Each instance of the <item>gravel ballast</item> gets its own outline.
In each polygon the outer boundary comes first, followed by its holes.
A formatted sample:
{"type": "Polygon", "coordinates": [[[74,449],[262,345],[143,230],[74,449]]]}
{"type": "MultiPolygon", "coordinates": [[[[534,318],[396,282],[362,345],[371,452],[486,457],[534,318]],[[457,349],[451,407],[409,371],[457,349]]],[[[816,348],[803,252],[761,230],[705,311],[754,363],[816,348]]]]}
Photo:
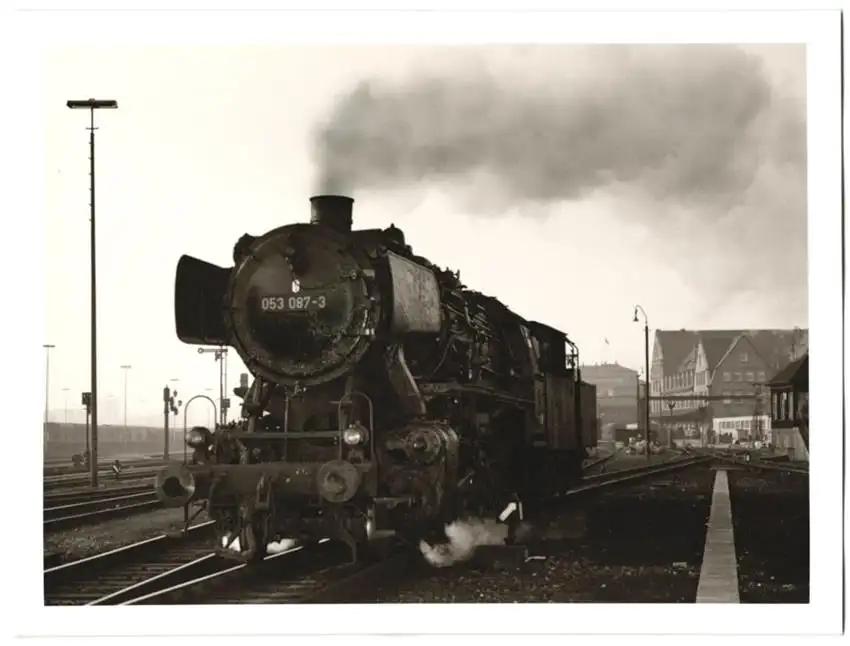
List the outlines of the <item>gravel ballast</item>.
{"type": "Polygon", "coordinates": [[[554,602],[693,603],[696,595],[715,472],[706,466],[694,466],[681,471],[662,474],[644,482],[624,484],[573,499],[568,508],[540,523],[544,540],[529,543],[530,560],[523,563],[506,561],[481,564],[473,562],[442,569],[421,567],[407,580],[366,595],[356,601],[392,603],[433,602],[473,603],[478,602],[554,602]]]}
{"type": "MultiPolygon", "coordinates": [[[[44,556],[53,558],[52,565],[80,559],[157,536],[167,532],[179,530],[183,527],[184,515],[183,508],[172,508],[152,511],[123,518],[108,520],[102,522],[50,533],[44,536],[44,556]]],[[[207,518],[205,511],[192,524],[205,522],[207,518]]],[[[190,515],[195,512],[190,508],[190,515]]]]}
{"type": "Polygon", "coordinates": [[[742,603],[809,603],[810,558],[809,543],[809,499],[808,476],[775,471],[729,470],[729,480],[738,571],[740,599],[742,603]]]}

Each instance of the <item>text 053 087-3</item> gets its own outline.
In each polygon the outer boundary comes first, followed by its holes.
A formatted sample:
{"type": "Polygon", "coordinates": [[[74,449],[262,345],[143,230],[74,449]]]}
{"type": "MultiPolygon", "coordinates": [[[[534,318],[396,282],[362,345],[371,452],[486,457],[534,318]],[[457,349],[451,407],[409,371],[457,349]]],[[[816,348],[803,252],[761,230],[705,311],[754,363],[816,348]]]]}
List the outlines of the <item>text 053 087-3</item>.
{"type": "Polygon", "coordinates": [[[292,295],[288,296],[269,296],[260,298],[260,309],[265,312],[290,311],[302,311],[307,310],[322,309],[326,307],[326,297],[323,295],[301,295],[297,296],[292,295]]]}

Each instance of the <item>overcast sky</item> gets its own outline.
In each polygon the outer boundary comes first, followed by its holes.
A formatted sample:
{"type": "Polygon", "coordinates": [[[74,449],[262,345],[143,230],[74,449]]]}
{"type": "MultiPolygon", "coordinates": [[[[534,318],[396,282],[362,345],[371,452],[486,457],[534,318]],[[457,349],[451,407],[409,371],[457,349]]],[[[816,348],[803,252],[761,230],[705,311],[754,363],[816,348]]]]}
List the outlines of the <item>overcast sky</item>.
{"type": "MultiPolygon", "coordinates": [[[[324,189],[346,191],[355,198],[355,227],[400,226],[417,253],[457,270],[467,286],[495,296],[524,316],[564,329],[579,345],[585,362],[609,360],[636,367],[642,363],[642,330],[630,320],[635,302],[646,308],[652,328],[755,328],[807,326],[806,247],[805,57],[804,46],[717,46],[353,47],[55,49],[43,58],[42,112],[46,151],[46,339],[51,344],[50,409],[62,411],[63,387],[74,410],[89,384],[89,258],[87,114],[65,108],[67,98],[115,98],[121,108],[97,114],[99,373],[102,423],[122,421],[122,364],[132,364],[129,379],[129,420],[151,424],[161,410],[161,386],[176,377],[181,395],[219,389],[215,361],[178,341],[174,334],[173,283],[177,259],[185,253],[229,267],[234,243],[245,232],[258,235],[278,225],[309,220],[309,196],[324,189]]],[[[244,366],[232,350],[228,384],[235,385],[244,366]]],[[[198,404],[198,422],[207,417],[198,404]]]]}

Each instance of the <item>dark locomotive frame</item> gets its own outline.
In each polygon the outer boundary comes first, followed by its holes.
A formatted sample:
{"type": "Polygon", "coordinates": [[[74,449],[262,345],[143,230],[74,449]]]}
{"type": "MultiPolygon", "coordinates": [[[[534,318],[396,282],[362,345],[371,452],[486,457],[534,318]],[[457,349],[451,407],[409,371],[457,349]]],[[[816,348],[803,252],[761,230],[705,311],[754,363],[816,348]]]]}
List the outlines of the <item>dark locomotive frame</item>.
{"type": "Polygon", "coordinates": [[[454,274],[414,254],[399,228],[352,230],[352,199],[340,196],[313,197],[311,223],[283,226],[258,237],[244,235],[234,247],[234,267],[224,269],[186,255],[178,261],[175,286],[176,335],[185,343],[235,347],[255,379],[251,385],[233,390],[243,401],[241,422],[233,428],[193,429],[185,440],[193,449],[192,464],[166,467],[157,478],[157,494],[167,506],[184,506],[200,500],[218,526],[220,551],[232,557],[250,561],[264,557],[267,543],[282,537],[306,541],[329,537],[348,542],[355,557],[373,552],[390,535],[416,541],[461,516],[497,516],[511,504],[570,489],[580,478],[582,462],[597,440],[596,387],[581,381],[578,348],[565,333],[544,324],[523,319],[494,298],[467,289],[454,274]]]}

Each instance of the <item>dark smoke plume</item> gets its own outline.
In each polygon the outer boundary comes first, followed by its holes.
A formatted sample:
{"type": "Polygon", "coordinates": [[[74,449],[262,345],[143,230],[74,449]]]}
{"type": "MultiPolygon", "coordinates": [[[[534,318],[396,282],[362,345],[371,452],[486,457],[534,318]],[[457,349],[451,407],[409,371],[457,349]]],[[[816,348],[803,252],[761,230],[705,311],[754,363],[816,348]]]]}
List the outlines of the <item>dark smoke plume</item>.
{"type": "Polygon", "coordinates": [[[485,205],[482,210],[492,209],[494,189],[503,207],[562,202],[584,198],[599,189],[632,192],[648,204],[661,203],[671,208],[640,208],[623,216],[653,227],[664,217],[666,233],[658,233],[673,243],[685,233],[669,223],[679,207],[704,226],[722,225],[724,237],[741,224],[746,234],[717,253],[747,252],[748,261],[727,272],[726,283],[737,284],[752,267],[758,267],[758,279],[748,278],[748,284],[780,280],[788,287],[805,288],[805,116],[802,104],[775,93],[758,57],[732,46],[599,46],[600,55],[580,74],[573,71],[568,55],[560,66],[556,60],[571,48],[549,47],[547,74],[535,81],[532,66],[525,80],[494,72],[481,65],[397,81],[365,80],[340,99],[314,139],[321,191],[350,193],[363,190],[439,184],[465,191],[466,206],[485,205]],[[485,196],[470,195],[482,176],[490,179],[485,196]],[[788,280],[764,275],[774,266],[788,280]],[[802,278],[790,277],[789,268],[801,273],[802,278]],[[785,238],[771,238],[781,228],[785,238]]]}

